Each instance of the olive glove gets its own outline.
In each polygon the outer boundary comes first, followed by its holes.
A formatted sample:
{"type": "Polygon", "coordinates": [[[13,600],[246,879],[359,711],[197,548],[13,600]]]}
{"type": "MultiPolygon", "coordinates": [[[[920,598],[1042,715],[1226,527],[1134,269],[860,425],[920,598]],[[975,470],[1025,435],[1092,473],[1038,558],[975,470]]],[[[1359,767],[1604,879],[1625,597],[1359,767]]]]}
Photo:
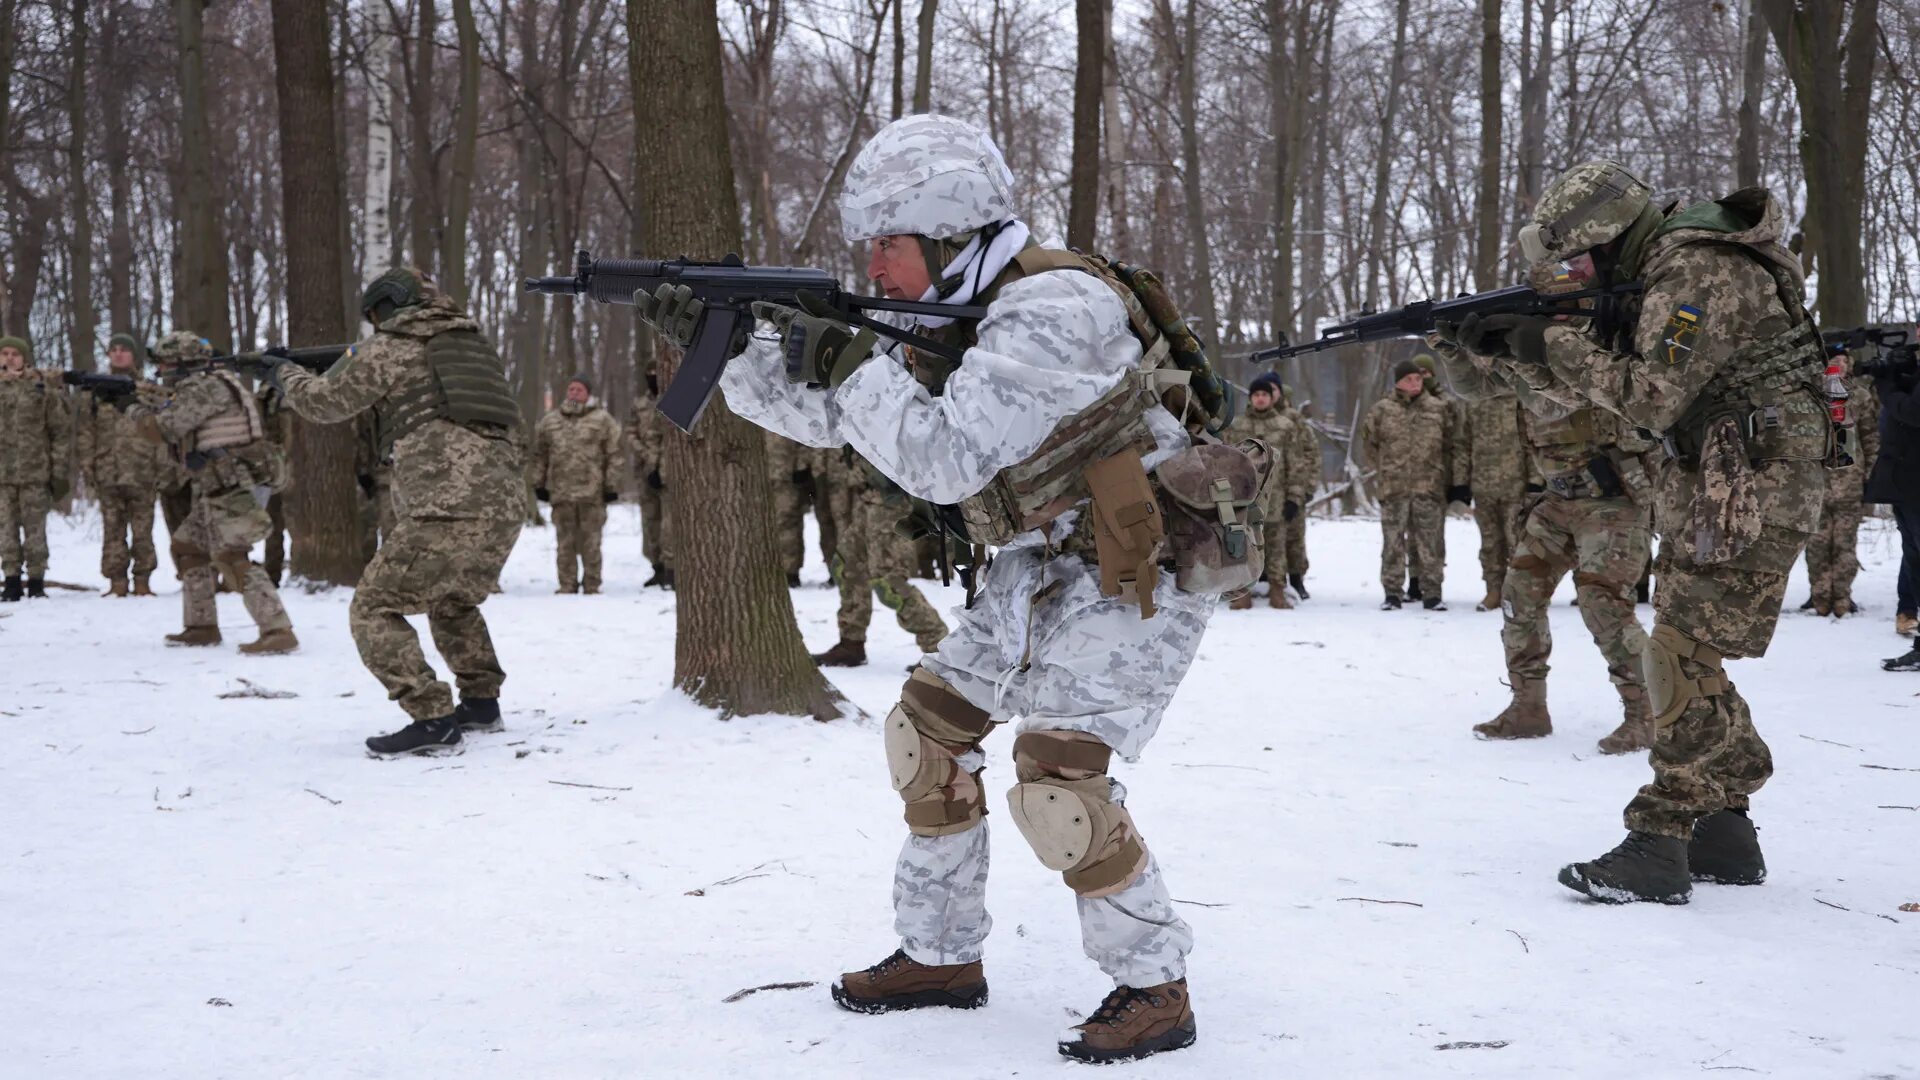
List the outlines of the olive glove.
{"type": "Polygon", "coordinates": [[[690,286],[662,283],[652,295],[638,289],[633,296],[633,304],[639,317],[672,344],[683,349],[690,347],[705,310],[704,302],[694,298],[690,286]]]}
{"type": "Polygon", "coordinates": [[[1519,315],[1487,315],[1471,314],[1452,331],[1450,338],[1461,347],[1477,355],[1508,358],[1527,364],[1540,365],[1545,364],[1545,345],[1544,336],[1549,320],[1519,315]]]}
{"type": "Polygon", "coordinates": [[[796,295],[797,307],[762,301],[751,305],[754,316],[771,324],[782,340],[788,380],[815,388],[837,388],[871,355],[878,336],[869,329],[855,330],[839,318],[831,308],[811,293],[803,290],[796,295]]]}

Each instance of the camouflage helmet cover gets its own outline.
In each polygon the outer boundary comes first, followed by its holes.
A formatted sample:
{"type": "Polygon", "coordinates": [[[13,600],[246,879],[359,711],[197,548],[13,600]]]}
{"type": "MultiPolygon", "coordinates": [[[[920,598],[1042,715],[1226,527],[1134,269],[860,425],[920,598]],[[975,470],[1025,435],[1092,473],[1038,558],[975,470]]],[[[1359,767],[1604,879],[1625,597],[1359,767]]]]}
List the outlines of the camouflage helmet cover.
{"type": "Polygon", "coordinates": [[[839,203],[845,239],[854,243],[886,235],[920,235],[939,241],[1012,218],[1012,175],[1001,154],[987,134],[962,120],[938,114],[913,114],[884,126],[862,149],[849,168],[839,203]]]}
{"type": "Polygon", "coordinates": [[[1549,186],[1536,206],[1531,223],[1522,228],[1517,238],[1524,257],[1532,263],[1559,261],[1606,243],[1627,231],[1650,203],[1652,189],[1618,162],[1597,159],[1572,167],[1549,186]]]}
{"type": "Polygon", "coordinates": [[[212,359],[215,354],[210,342],[193,331],[177,330],[163,337],[150,348],[149,354],[154,363],[165,365],[187,363],[212,359]]]}

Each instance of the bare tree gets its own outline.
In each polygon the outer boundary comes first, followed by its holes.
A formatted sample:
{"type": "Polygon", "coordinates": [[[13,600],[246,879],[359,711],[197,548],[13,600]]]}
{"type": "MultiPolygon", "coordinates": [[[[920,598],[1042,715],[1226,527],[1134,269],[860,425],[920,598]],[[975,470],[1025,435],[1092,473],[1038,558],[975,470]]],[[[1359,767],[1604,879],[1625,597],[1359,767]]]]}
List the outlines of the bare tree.
{"type": "Polygon", "coordinates": [[[71,117],[68,150],[68,180],[71,195],[68,260],[71,307],[70,365],[79,370],[92,370],[95,366],[97,313],[92,300],[93,261],[92,242],[92,188],[87,175],[89,37],[87,19],[87,0],[73,0],[70,10],[70,69],[68,109],[71,117]]]}
{"type": "Polygon", "coordinates": [[[458,85],[459,103],[449,170],[446,225],[440,262],[442,287],[462,305],[467,302],[467,235],[472,206],[474,174],[479,122],[480,57],[478,31],[471,0],[451,0],[457,36],[459,64],[458,85]]]}
{"type": "Polygon", "coordinates": [[[938,0],[921,0],[917,23],[917,42],[916,65],[912,104],[912,112],[925,113],[932,110],[931,91],[933,60],[938,4],[938,0]]]}
{"type": "Polygon", "coordinates": [[[1502,139],[1503,135],[1501,0],[1481,0],[1480,103],[1479,179],[1474,213],[1478,228],[1474,267],[1474,285],[1477,292],[1497,288],[1504,247],[1500,209],[1502,139]]]}
{"type": "Polygon", "coordinates": [[[207,0],[174,0],[175,26],[179,48],[180,142],[182,184],[178,215],[180,222],[180,276],[175,286],[184,323],[224,352],[234,344],[226,286],[229,276],[225,233],[218,210],[220,186],[215,177],[213,140],[208,117],[207,75],[203,15],[207,0]]]}
{"type": "Polygon", "coordinates": [[[1069,246],[1082,250],[1093,250],[1098,219],[1101,170],[1100,132],[1103,106],[1103,75],[1106,40],[1107,0],[1076,0],[1077,58],[1074,84],[1070,187],[1067,239],[1069,246]]]}

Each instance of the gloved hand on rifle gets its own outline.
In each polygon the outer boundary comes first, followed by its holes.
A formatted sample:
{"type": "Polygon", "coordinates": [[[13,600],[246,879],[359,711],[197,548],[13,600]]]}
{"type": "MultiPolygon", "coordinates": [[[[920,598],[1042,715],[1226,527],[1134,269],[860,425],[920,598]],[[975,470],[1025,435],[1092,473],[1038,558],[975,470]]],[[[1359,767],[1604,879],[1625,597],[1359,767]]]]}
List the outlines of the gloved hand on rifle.
{"type": "Polygon", "coordinates": [[[754,316],[770,323],[781,337],[788,380],[815,388],[838,388],[871,354],[878,335],[869,329],[854,330],[825,302],[810,292],[803,290],[796,294],[797,307],[761,301],[751,305],[754,316]]]}
{"type": "Polygon", "coordinates": [[[260,378],[275,390],[284,394],[284,386],[281,380],[281,372],[284,367],[292,363],[285,346],[276,346],[259,353],[257,359],[257,368],[260,378]]]}
{"type": "MultiPolygon", "coordinates": [[[[692,346],[705,312],[705,303],[694,297],[691,286],[662,283],[652,294],[638,289],[633,296],[633,304],[640,318],[676,347],[686,349],[692,346]]],[[[726,352],[729,359],[745,348],[749,326],[742,319],[726,352]]]]}
{"type": "Polygon", "coordinates": [[[1483,315],[1469,314],[1459,325],[1445,324],[1436,328],[1440,338],[1453,342],[1469,352],[1484,356],[1508,358],[1527,364],[1545,364],[1544,334],[1551,321],[1543,318],[1517,315],[1483,315]]]}

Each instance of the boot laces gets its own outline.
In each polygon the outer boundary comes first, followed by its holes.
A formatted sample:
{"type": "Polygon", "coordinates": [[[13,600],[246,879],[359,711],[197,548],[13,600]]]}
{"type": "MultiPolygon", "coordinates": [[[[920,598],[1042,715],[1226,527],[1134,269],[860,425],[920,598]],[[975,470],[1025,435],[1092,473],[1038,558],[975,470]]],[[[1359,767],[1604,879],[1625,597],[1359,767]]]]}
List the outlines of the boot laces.
{"type": "Polygon", "coordinates": [[[1103,1000],[1086,1021],[1087,1026],[1099,1025],[1116,1026],[1126,1015],[1137,1012],[1142,1002],[1149,1002],[1156,1008],[1164,1004],[1163,999],[1138,988],[1117,986],[1103,1000]]]}
{"type": "Polygon", "coordinates": [[[881,961],[865,969],[863,973],[871,977],[877,977],[888,974],[910,961],[902,949],[897,949],[894,953],[881,961]]]}

